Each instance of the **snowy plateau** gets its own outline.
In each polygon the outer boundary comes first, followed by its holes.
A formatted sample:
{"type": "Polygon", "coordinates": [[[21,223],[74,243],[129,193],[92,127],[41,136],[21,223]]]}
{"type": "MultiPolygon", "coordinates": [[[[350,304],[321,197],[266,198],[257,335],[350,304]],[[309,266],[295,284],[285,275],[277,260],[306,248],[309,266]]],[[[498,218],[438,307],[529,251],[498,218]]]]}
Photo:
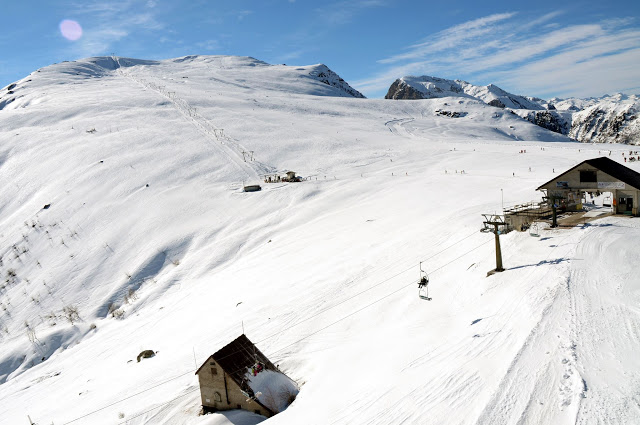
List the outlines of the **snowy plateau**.
{"type": "MultiPolygon", "coordinates": [[[[494,235],[480,232],[484,213],[501,213],[502,207],[542,198],[535,188],[586,159],[606,156],[621,163],[629,145],[581,143],[520,118],[516,105],[492,106],[468,90],[410,102],[365,98],[325,65],[300,66],[270,65],[249,57],[192,56],[160,61],[100,57],[46,66],[0,91],[0,424],[128,424],[247,425],[261,422],[281,424],[640,424],[640,289],[639,256],[640,220],[625,216],[609,216],[571,227],[541,228],[539,237],[516,231],[501,236],[504,272],[486,276],[495,266],[494,235]],[[270,418],[239,410],[200,415],[201,401],[195,370],[204,360],[244,332],[301,390],[289,408],[270,418]],[[298,183],[263,183],[264,176],[292,170],[305,179],[298,183]],[[420,261],[430,278],[428,302],[417,297],[420,261]],[[243,186],[261,184],[261,192],[243,192],[243,186]],[[135,361],[145,349],[156,355],[135,361]]],[[[588,118],[602,102],[552,101],[557,111],[572,113],[572,122],[588,118]]],[[[517,100],[530,111],[550,111],[536,99],[517,100]]],[[[588,205],[599,215],[603,199],[588,205]]],[[[639,172],[639,162],[624,164],[639,172]]]]}
{"type": "Polygon", "coordinates": [[[450,97],[458,97],[476,100],[498,108],[503,108],[535,124],[554,132],[566,135],[575,140],[587,143],[619,143],[636,145],[640,144],[640,97],[633,95],[616,94],[611,96],[607,95],[598,98],[580,99],[572,98],[566,99],[554,98],[548,101],[539,98],[514,95],[492,84],[485,86],[477,86],[461,80],[451,80],[428,76],[406,76],[395,81],[391,86],[385,98],[390,99],[424,99],[450,97]]]}

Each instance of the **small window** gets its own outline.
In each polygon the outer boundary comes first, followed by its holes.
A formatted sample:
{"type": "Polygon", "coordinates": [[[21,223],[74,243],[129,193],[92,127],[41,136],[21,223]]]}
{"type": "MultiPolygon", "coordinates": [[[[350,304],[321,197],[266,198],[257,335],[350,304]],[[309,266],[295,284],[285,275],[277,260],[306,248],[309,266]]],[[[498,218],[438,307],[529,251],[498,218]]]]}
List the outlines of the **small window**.
{"type": "Polygon", "coordinates": [[[242,408],[240,404],[237,404],[237,409],[241,409],[242,408]]]}
{"type": "Polygon", "coordinates": [[[218,392],[215,392],[214,395],[214,399],[216,402],[220,402],[222,401],[221,396],[222,395],[218,392]]]}
{"type": "Polygon", "coordinates": [[[253,411],[255,412],[253,413],[255,413],[259,415],[262,414],[259,412],[261,411],[257,409],[253,411]]]}
{"type": "Polygon", "coordinates": [[[596,171],[588,170],[581,170],[580,173],[580,182],[597,182],[597,175],[596,171]]]}
{"type": "Polygon", "coordinates": [[[213,375],[217,375],[218,373],[217,368],[213,368],[212,366],[211,370],[211,374],[213,375]]]}

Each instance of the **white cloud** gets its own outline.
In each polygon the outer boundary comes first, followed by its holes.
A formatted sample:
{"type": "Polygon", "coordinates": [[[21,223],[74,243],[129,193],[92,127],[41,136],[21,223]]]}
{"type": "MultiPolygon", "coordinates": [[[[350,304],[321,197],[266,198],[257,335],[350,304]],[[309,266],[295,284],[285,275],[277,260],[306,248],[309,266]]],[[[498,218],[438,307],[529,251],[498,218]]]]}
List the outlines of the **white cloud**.
{"type": "Polygon", "coordinates": [[[83,37],[71,46],[72,51],[77,55],[84,57],[110,53],[115,43],[128,37],[138,31],[154,31],[163,29],[164,25],[157,20],[154,8],[157,4],[155,0],[130,0],[110,1],[95,0],[76,5],[73,9],[83,27],[84,32],[83,37]]]}
{"type": "Polygon", "coordinates": [[[352,21],[353,17],[361,11],[369,8],[385,6],[388,2],[385,0],[343,0],[330,4],[326,4],[321,8],[316,9],[318,16],[329,25],[340,25],[348,23],[352,21]]]}
{"type": "Polygon", "coordinates": [[[541,25],[565,13],[564,11],[553,11],[533,20],[523,24],[521,28],[526,29],[533,28],[541,25]]]}
{"type": "Polygon", "coordinates": [[[640,69],[636,51],[640,48],[640,29],[632,26],[636,21],[631,18],[616,19],[577,25],[555,26],[554,20],[565,13],[561,11],[554,11],[534,19],[512,13],[495,14],[463,23],[431,35],[419,42],[406,48],[406,52],[383,58],[378,62],[384,67],[378,74],[353,84],[358,90],[379,95],[397,78],[407,75],[431,75],[449,78],[465,79],[476,84],[494,83],[507,90],[526,95],[546,96],[558,94],[577,96],[599,95],[607,92],[627,90],[637,86],[640,79],[640,69]]]}
{"type": "Polygon", "coordinates": [[[242,20],[247,16],[253,13],[253,11],[249,10],[242,10],[235,13],[238,20],[242,20]]]}
{"type": "Polygon", "coordinates": [[[395,63],[403,60],[420,58],[433,53],[449,49],[454,48],[461,43],[476,40],[483,36],[487,36],[494,32],[497,24],[502,21],[513,17],[516,13],[504,13],[500,14],[496,14],[460,24],[440,32],[418,44],[411,46],[408,53],[393,56],[389,58],[380,60],[379,63],[395,63]]]}
{"type": "Polygon", "coordinates": [[[208,51],[213,51],[218,50],[220,49],[220,45],[219,41],[214,39],[209,39],[211,40],[207,40],[200,42],[196,43],[196,47],[197,46],[202,49],[208,51]]]}
{"type": "Polygon", "coordinates": [[[300,57],[307,52],[304,50],[300,49],[302,50],[297,50],[293,51],[277,56],[276,57],[272,59],[273,63],[285,63],[294,59],[296,59],[300,57]]]}

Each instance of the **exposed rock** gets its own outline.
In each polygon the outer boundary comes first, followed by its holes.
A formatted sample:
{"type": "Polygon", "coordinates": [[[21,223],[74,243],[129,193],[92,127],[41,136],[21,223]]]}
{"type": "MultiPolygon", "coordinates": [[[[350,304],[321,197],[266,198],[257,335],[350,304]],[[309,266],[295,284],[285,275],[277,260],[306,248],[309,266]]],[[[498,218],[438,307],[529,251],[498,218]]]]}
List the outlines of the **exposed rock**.
{"type": "Polygon", "coordinates": [[[137,362],[140,362],[142,358],[149,358],[154,357],[156,353],[152,350],[143,350],[137,357],[137,362]]]}
{"type": "Polygon", "coordinates": [[[554,132],[562,134],[568,134],[570,126],[558,113],[550,111],[532,111],[532,113],[528,115],[528,120],[533,123],[539,126],[547,129],[554,132]]]}
{"type": "MultiPolygon", "coordinates": [[[[492,84],[485,86],[476,86],[462,80],[451,80],[429,76],[405,76],[394,81],[384,99],[425,99],[451,97],[474,99],[495,107],[505,109],[534,124],[546,129],[586,143],[609,143],[640,144],[640,119],[638,119],[640,108],[640,96],[617,93],[596,98],[570,98],[566,99],[554,98],[548,101],[535,97],[514,95],[492,84]]],[[[436,111],[438,115],[457,118],[456,112],[436,111]]]]}
{"type": "Polygon", "coordinates": [[[325,65],[318,65],[317,68],[310,72],[309,76],[310,75],[318,80],[323,83],[337,88],[351,96],[358,98],[366,98],[361,93],[353,88],[343,79],[337,74],[325,65]]]}
{"type": "Polygon", "coordinates": [[[395,81],[391,86],[385,98],[390,99],[424,99],[448,97],[463,97],[476,100],[499,107],[504,107],[516,109],[541,110],[545,109],[541,103],[542,99],[524,97],[512,94],[492,84],[485,86],[476,86],[462,80],[451,80],[429,76],[406,76],[395,81]]]}
{"type": "Polygon", "coordinates": [[[439,115],[454,118],[458,118],[466,116],[468,114],[465,112],[448,111],[442,110],[436,110],[435,112],[439,115]]]}
{"type": "Polygon", "coordinates": [[[397,79],[390,87],[386,96],[385,95],[385,99],[415,100],[424,98],[423,94],[407,84],[401,79],[397,79]]]}
{"type": "Polygon", "coordinates": [[[640,144],[640,123],[637,110],[631,105],[609,105],[603,104],[593,106],[575,114],[569,134],[569,136],[582,142],[611,143],[619,143],[636,145],[640,144]]]}

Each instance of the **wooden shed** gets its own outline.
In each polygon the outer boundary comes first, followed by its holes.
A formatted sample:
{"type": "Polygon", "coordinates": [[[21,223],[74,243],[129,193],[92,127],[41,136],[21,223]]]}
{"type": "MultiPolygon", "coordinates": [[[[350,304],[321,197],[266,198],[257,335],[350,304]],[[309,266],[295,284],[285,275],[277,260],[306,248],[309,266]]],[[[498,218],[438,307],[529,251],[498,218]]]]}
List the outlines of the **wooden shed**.
{"type": "Polygon", "coordinates": [[[296,172],[294,171],[287,171],[283,177],[281,179],[282,181],[287,182],[301,182],[302,180],[301,176],[296,176],[296,172]]]}
{"type": "Polygon", "coordinates": [[[297,384],[280,371],[266,357],[243,333],[242,335],[207,358],[196,372],[199,381],[203,411],[208,412],[236,409],[244,409],[268,417],[272,416],[287,408],[294,399],[298,392],[297,384]]]}
{"type": "Polygon", "coordinates": [[[581,209],[581,202],[584,193],[599,194],[608,192],[612,194],[612,203],[615,213],[637,216],[640,196],[640,173],[633,170],[607,157],[602,157],[586,160],[550,180],[536,189],[543,191],[550,203],[555,203],[568,211],[581,209]]]}

